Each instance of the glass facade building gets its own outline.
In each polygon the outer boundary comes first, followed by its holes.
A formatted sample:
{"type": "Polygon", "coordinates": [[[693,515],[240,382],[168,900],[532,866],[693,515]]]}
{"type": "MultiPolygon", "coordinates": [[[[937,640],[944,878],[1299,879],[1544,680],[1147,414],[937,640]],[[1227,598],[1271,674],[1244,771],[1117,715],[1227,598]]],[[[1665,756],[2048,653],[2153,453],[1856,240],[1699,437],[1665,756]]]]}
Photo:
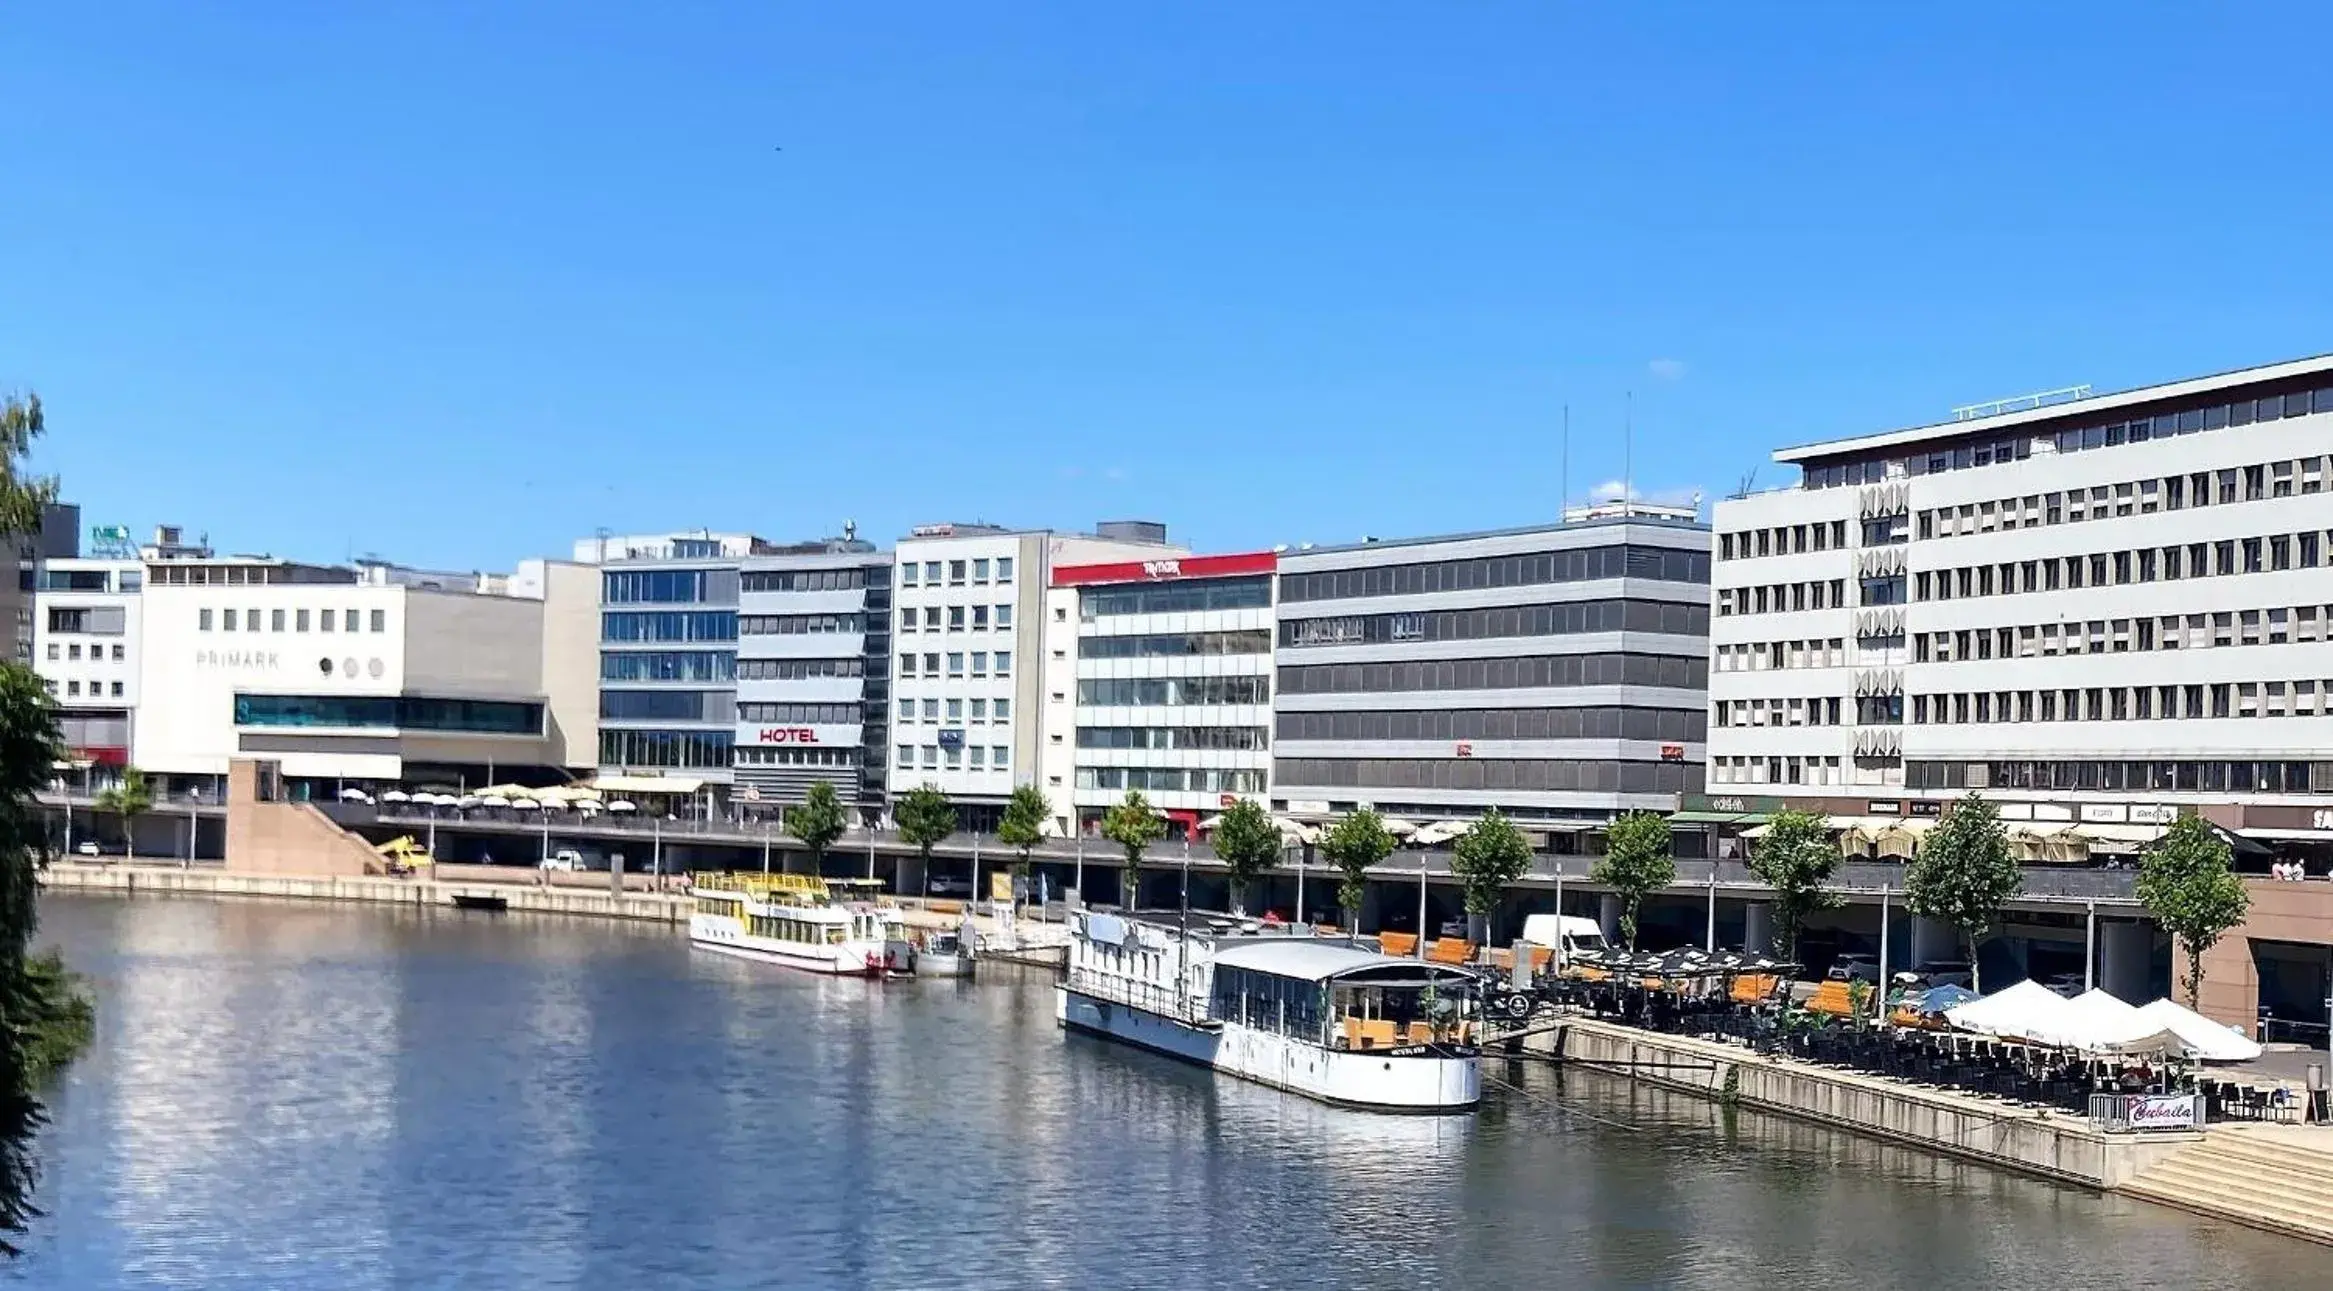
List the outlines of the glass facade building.
{"type": "Polygon", "coordinates": [[[620,556],[611,555],[601,572],[599,739],[597,760],[604,772],[685,772],[694,777],[723,783],[730,779],[736,707],[739,569],[745,554],[764,545],[747,535],[712,535],[626,543],[620,556]]]}

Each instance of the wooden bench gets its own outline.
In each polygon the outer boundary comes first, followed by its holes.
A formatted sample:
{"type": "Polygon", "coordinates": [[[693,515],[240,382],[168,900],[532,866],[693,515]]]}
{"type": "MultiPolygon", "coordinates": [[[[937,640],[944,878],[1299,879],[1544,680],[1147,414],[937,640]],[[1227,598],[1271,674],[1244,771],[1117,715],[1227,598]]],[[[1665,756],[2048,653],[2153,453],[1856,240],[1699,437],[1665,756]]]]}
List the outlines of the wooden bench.
{"type": "Polygon", "coordinates": [[[1808,1011],[1841,1017],[1853,1016],[1855,1011],[1849,983],[1841,981],[1823,981],[1807,1004],[1808,1011]]]}
{"type": "Polygon", "coordinates": [[[1737,1004],[1755,1004],[1763,1002],[1773,995],[1780,984],[1781,979],[1777,975],[1763,974],[1750,974],[1734,977],[1729,993],[1730,999],[1737,1004]]]}
{"type": "Polygon", "coordinates": [[[1472,960],[1476,947],[1471,941],[1454,938],[1443,938],[1433,942],[1426,957],[1429,962],[1447,965],[1464,965],[1472,960]]]}
{"type": "Polygon", "coordinates": [[[1413,955],[1417,947],[1418,939],[1417,935],[1390,931],[1380,933],[1378,937],[1383,953],[1397,957],[1407,957],[1413,955]]]}

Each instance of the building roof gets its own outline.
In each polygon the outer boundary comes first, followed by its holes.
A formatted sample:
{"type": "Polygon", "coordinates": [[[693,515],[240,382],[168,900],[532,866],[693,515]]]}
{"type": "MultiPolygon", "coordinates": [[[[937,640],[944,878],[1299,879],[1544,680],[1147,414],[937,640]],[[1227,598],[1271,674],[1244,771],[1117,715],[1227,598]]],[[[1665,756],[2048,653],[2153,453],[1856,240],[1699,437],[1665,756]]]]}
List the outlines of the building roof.
{"type": "Polygon", "coordinates": [[[1786,447],[1773,452],[1774,461],[1788,463],[2001,431],[2029,425],[2107,413],[2127,407],[2189,397],[2266,382],[2333,372],[2333,354],[2243,369],[2104,395],[2075,399],[1981,417],[1969,417],[1886,432],[1786,447]]]}
{"type": "Polygon", "coordinates": [[[1394,968],[1435,970],[1429,976],[1461,976],[1465,974],[1417,959],[1396,957],[1323,940],[1287,937],[1276,937],[1233,943],[1217,951],[1212,959],[1216,966],[1240,968],[1292,979],[1319,982],[1370,969],[1394,968]]]}

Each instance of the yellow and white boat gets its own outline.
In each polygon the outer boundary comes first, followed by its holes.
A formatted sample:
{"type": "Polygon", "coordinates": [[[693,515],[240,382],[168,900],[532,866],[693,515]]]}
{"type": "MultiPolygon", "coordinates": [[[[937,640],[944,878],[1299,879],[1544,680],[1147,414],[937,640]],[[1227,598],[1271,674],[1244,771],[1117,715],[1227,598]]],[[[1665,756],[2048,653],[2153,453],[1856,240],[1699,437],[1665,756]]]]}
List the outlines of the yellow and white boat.
{"type": "Polygon", "coordinates": [[[815,876],[776,874],[734,873],[694,877],[695,908],[690,920],[691,944],[719,953],[831,975],[879,976],[913,970],[901,912],[851,885],[832,885],[815,876]]]}

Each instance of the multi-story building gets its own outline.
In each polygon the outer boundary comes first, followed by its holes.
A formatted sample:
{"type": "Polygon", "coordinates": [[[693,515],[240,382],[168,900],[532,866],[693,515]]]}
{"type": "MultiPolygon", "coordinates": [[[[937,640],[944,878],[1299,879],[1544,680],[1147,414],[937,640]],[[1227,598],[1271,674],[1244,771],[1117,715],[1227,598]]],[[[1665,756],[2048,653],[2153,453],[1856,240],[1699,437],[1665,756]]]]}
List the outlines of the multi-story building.
{"type": "Polygon", "coordinates": [[[1059,833],[1092,829],[1128,789],[1138,790],[1186,836],[1203,820],[1244,796],[1265,800],[1270,780],[1274,552],[1054,566],[1044,619],[1045,676],[1039,769],[1059,833]]]}
{"type": "Polygon", "coordinates": [[[1280,556],[1272,802],[1297,816],[1326,816],[1365,803],[1400,817],[1466,817],[1492,807],[1528,821],[1588,823],[1631,809],[1666,810],[1702,786],[1710,534],[1689,509],[1631,505],[1581,513],[1557,526],[1294,551],[1280,556]]]}
{"type": "Polygon", "coordinates": [[[842,538],[764,549],[742,561],[738,599],[734,768],[737,791],[748,811],[774,810],[803,800],[813,784],[825,780],[869,824],[879,818],[884,809],[891,651],[891,554],[859,539],[848,525],[842,538]]]}
{"type": "Polygon", "coordinates": [[[1152,558],[1181,553],[1167,544],[1165,526],[1144,522],[1112,522],[1088,536],[970,524],[938,524],[919,527],[896,546],[892,761],[887,786],[892,799],[921,784],[933,783],[954,800],[965,829],[992,830],[1015,784],[1034,782],[1042,667],[1033,659],[1044,638],[1039,623],[1048,572],[1055,565],[1152,558]]]}
{"type": "Polygon", "coordinates": [[[558,755],[546,726],[541,643],[542,601],[414,585],[381,569],[316,566],[260,557],[158,559],[147,563],[139,608],[141,635],[132,756],[165,789],[219,790],[232,759],[249,756],[274,760],[298,792],[329,791],[333,782],[475,785],[506,777],[554,775],[558,755]]]}
{"type": "Polygon", "coordinates": [[[598,766],[605,773],[647,772],[724,786],[732,780],[732,746],[738,725],[736,679],[740,567],[743,560],[767,545],[748,534],[696,533],[585,539],[575,545],[576,560],[600,567],[600,693],[598,766]]]}
{"type": "Polygon", "coordinates": [[[140,607],[145,565],[135,558],[66,557],[36,561],[33,570],[33,665],[58,703],[60,734],[72,761],[115,768],[129,762],[133,715],[139,700],[140,607]]]}
{"type": "Polygon", "coordinates": [[[1719,503],[1708,777],[1712,794],[1823,798],[1834,812],[1933,813],[1941,800],[1977,788],[2002,801],[2008,817],[2155,826],[2189,803],[2223,813],[2223,823],[2323,830],[2333,797],[2333,532],[2326,500],[2333,469],[2333,356],[2036,406],[1784,450],[1775,459],[1802,468],[1799,486],[1719,503]]]}

